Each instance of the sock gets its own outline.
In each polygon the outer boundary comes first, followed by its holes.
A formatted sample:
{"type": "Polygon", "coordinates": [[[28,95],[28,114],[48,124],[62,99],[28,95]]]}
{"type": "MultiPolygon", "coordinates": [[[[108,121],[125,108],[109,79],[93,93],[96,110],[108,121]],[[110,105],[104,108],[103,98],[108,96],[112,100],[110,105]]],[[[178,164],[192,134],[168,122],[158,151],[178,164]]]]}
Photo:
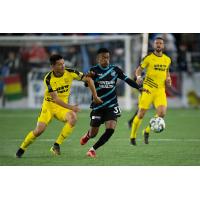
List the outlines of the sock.
{"type": "Polygon", "coordinates": [[[145,129],[145,133],[149,134],[151,130],[150,125],[148,125],[145,129]]]}
{"type": "MultiPolygon", "coordinates": [[[[151,130],[150,125],[149,125],[145,128],[145,132],[148,134],[149,134],[151,130]]],[[[157,113],[154,117],[158,117],[157,113]]]]}
{"type": "Polygon", "coordinates": [[[133,139],[131,138],[136,138],[137,132],[138,128],[139,129],[142,119],[139,119],[137,115],[136,115],[134,119],[132,124],[132,128],[130,138],[133,139]]]}
{"type": "Polygon", "coordinates": [[[71,134],[74,128],[75,127],[73,127],[68,123],[66,123],[59,135],[56,141],[56,143],[60,145],[61,144],[62,144],[65,139],[71,134]]]}
{"type": "Polygon", "coordinates": [[[104,133],[99,139],[93,146],[94,150],[98,149],[98,148],[106,143],[110,138],[114,132],[114,129],[106,129],[106,131],[104,133]]]}
{"type": "Polygon", "coordinates": [[[36,137],[33,133],[33,131],[32,131],[28,133],[21,145],[20,148],[24,150],[25,151],[30,144],[33,143],[36,138],[36,137]]]}

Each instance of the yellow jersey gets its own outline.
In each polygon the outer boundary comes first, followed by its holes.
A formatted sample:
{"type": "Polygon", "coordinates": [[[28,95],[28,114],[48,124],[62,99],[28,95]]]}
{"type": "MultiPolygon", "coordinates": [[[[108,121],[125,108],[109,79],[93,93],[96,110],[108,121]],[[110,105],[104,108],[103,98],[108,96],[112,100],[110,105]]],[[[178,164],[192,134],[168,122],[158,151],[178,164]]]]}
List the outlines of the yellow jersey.
{"type": "Polygon", "coordinates": [[[167,74],[167,72],[169,69],[171,63],[171,59],[167,55],[163,54],[160,57],[154,54],[155,53],[151,53],[145,57],[140,64],[141,68],[145,69],[146,67],[146,74],[144,82],[143,81],[144,86],[147,85],[151,88],[164,88],[165,86],[165,82],[167,74]]]}
{"type": "Polygon", "coordinates": [[[52,98],[49,93],[54,91],[58,91],[57,92],[58,97],[64,101],[66,103],[68,103],[68,97],[69,99],[71,85],[73,80],[75,79],[81,81],[84,75],[83,73],[72,69],[66,68],[65,67],[65,71],[62,77],[56,77],[53,72],[54,71],[51,71],[45,76],[44,81],[45,89],[44,98],[44,102],[48,101],[50,102],[54,102],[52,98]]]}

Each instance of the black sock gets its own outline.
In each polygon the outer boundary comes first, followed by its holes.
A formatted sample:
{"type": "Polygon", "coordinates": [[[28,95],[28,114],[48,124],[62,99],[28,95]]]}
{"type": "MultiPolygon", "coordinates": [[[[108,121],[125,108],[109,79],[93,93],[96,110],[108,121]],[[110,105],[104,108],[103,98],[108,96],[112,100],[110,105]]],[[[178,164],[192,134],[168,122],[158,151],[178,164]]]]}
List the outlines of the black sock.
{"type": "Polygon", "coordinates": [[[59,144],[58,143],[54,143],[55,146],[59,146],[59,144]]]}
{"type": "Polygon", "coordinates": [[[114,132],[114,129],[106,129],[105,133],[104,133],[94,145],[93,147],[95,150],[99,148],[101,146],[105,144],[110,138],[114,132]]]}

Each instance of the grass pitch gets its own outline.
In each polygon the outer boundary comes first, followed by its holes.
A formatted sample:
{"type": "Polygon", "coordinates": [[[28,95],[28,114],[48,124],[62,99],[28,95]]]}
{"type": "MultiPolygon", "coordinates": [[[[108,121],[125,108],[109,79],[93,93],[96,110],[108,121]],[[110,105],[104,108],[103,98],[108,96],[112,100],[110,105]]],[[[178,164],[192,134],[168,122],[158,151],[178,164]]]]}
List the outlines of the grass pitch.
{"type": "Polygon", "coordinates": [[[63,124],[55,119],[50,124],[44,133],[30,146],[21,159],[14,158],[16,151],[27,133],[35,127],[39,110],[0,110],[0,139],[1,143],[0,148],[0,165],[3,166],[200,166],[200,132],[198,125],[200,122],[200,110],[188,109],[169,109],[166,118],[165,117],[166,127],[165,131],[159,134],[152,133],[150,137],[150,144],[146,146],[143,142],[142,130],[148,122],[154,111],[150,110],[145,117],[138,133],[137,146],[130,145],[129,140],[130,131],[127,125],[127,121],[134,111],[130,112],[122,111],[122,115],[118,120],[118,124],[115,132],[111,139],[102,147],[97,150],[97,158],[93,159],[86,156],[87,150],[94,144],[104,131],[104,125],[102,125],[99,133],[95,139],[91,139],[86,145],[81,146],[79,142],[81,136],[88,130],[89,124],[89,110],[80,112],[78,115],[78,121],[75,129],[71,136],[65,141],[61,147],[62,155],[58,156],[53,156],[49,151],[51,146],[54,142],[62,128],[63,124]]]}

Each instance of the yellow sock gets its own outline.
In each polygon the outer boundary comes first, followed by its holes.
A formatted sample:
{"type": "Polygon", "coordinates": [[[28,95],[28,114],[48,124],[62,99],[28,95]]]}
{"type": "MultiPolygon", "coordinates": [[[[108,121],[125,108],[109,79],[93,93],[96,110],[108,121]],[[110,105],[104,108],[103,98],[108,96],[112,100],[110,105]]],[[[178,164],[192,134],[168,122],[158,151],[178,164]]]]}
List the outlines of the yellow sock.
{"type": "Polygon", "coordinates": [[[145,133],[148,133],[149,134],[151,130],[150,125],[148,125],[145,129],[145,133]]]}
{"type": "Polygon", "coordinates": [[[24,150],[26,150],[28,146],[32,143],[33,143],[36,138],[36,137],[33,133],[33,131],[29,132],[23,142],[20,147],[21,148],[24,150]]]}
{"type": "MultiPolygon", "coordinates": [[[[149,134],[151,130],[150,125],[149,125],[145,128],[145,132],[149,134]]],[[[154,117],[158,117],[157,113],[154,117]]]]}
{"type": "Polygon", "coordinates": [[[57,139],[56,142],[56,143],[61,144],[62,144],[65,139],[71,134],[74,128],[75,127],[73,127],[68,123],[66,123],[61,132],[60,133],[60,134],[57,139]]]}
{"type": "Polygon", "coordinates": [[[134,119],[132,124],[132,128],[130,138],[133,139],[131,138],[136,138],[137,132],[138,128],[139,129],[142,119],[139,119],[137,115],[136,115],[134,119]]]}

